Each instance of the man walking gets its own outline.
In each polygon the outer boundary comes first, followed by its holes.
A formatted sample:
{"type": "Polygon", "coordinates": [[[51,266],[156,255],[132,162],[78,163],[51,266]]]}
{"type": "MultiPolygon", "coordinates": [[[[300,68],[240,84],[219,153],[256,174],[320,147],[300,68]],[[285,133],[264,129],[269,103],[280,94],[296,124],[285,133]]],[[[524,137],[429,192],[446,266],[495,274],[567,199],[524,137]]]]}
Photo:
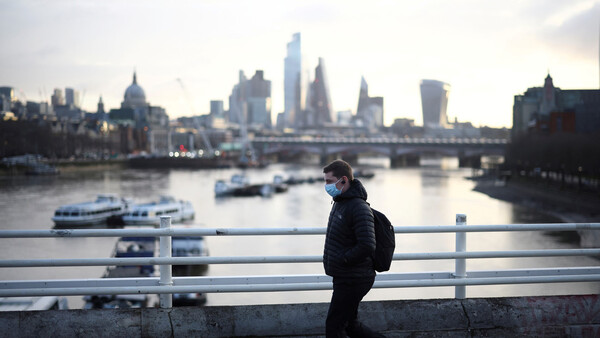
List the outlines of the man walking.
{"type": "Polygon", "coordinates": [[[326,337],[345,337],[344,331],[351,337],[384,337],[360,323],[357,318],[359,303],[372,287],[376,275],[373,264],[372,256],[376,245],[373,214],[367,202],[367,193],[361,182],[353,177],[352,167],[346,162],[341,160],[335,160],[323,169],[325,184],[325,189],[333,198],[334,202],[329,217],[324,249],[323,263],[326,274],[333,277],[333,293],[326,321],[326,337]]]}

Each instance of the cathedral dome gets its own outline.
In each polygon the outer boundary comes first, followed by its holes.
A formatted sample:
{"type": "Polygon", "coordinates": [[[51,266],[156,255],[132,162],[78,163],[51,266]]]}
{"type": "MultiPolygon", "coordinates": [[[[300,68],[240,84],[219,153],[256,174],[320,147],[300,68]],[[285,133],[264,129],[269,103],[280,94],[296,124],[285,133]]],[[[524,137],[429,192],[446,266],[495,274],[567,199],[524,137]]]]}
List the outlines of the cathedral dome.
{"type": "Polygon", "coordinates": [[[133,82],[126,90],[124,96],[123,106],[127,107],[146,106],[146,99],[144,91],[137,83],[136,73],[134,72],[133,78],[133,82]]]}

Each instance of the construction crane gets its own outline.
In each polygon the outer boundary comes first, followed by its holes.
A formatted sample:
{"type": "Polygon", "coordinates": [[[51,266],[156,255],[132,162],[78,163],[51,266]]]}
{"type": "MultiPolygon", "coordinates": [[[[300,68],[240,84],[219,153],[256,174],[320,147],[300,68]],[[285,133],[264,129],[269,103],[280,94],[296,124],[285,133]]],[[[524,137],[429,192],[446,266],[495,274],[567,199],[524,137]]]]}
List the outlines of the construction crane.
{"type": "Polygon", "coordinates": [[[241,164],[249,164],[249,162],[255,162],[256,158],[254,150],[251,143],[250,143],[248,138],[246,118],[242,111],[242,107],[239,107],[236,103],[236,106],[232,109],[229,110],[233,110],[236,114],[240,125],[240,130],[242,145],[242,152],[240,160],[241,164]],[[249,152],[250,158],[246,157],[249,152]]]}
{"type": "MultiPolygon", "coordinates": [[[[211,143],[203,128],[199,124],[198,119],[194,118],[195,127],[200,134],[206,147],[207,147],[208,153],[207,157],[213,157],[215,154],[214,148],[213,148],[211,143]]],[[[185,98],[189,105],[193,115],[197,116],[191,100],[187,90],[183,82],[180,78],[176,78],[177,82],[179,83],[184,94],[185,98]]]]}

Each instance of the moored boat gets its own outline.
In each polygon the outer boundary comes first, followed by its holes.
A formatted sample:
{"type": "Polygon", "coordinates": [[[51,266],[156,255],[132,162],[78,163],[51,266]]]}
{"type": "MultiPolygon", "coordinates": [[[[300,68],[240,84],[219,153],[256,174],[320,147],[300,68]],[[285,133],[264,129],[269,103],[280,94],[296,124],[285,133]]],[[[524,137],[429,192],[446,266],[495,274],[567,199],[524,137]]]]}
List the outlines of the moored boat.
{"type": "Polygon", "coordinates": [[[247,178],[242,175],[236,174],[231,176],[230,182],[226,182],[225,180],[218,180],[215,184],[214,191],[216,197],[231,196],[237,191],[242,190],[249,186],[249,182],[247,178]]]}
{"type": "Polygon", "coordinates": [[[68,309],[68,302],[65,297],[51,296],[46,296],[42,297],[14,297],[0,298],[0,311],[33,311],[56,310],[68,309]]]}
{"type": "MultiPolygon", "coordinates": [[[[156,302],[156,296],[147,294],[124,294],[122,295],[88,295],[83,297],[85,302],[84,309],[115,308],[137,308],[151,306],[156,302]]],[[[156,249],[156,237],[133,237],[122,237],[117,242],[112,256],[118,258],[125,258],[154,257],[156,249]]],[[[113,266],[107,268],[102,278],[115,278],[150,277],[154,276],[155,269],[155,265],[139,265],[137,266],[113,266]]]]}
{"type": "MultiPolygon", "coordinates": [[[[203,236],[180,236],[172,238],[172,257],[195,257],[208,256],[208,251],[203,236]]],[[[208,264],[202,265],[173,265],[173,276],[198,276],[204,274],[208,269],[208,264]]]]}
{"type": "Polygon", "coordinates": [[[216,197],[235,196],[260,196],[267,197],[272,195],[274,191],[274,187],[271,183],[263,184],[250,184],[248,180],[244,175],[232,175],[230,182],[228,183],[223,180],[218,180],[215,184],[214,190],[216,197]]]}
{"type": "Polygon", "coordinates": [[[158,202],[135,205],[123,217],[123,222],[127,225],[147,225],[156,226],[160,225],[160,216],[171,216],[171,222],[179,222],[195,218],[195,212],[192,204],[188,201],[177,200],[170,196],[161,196],[158,202]]]}
{"type": "Polygon", "coordinates": [[[52,219],[57,227],[72,226],[82,226],[107,223],[110,218],[120,216],[127,212],[132,203],[131,201],[117,196],[113,194],[100,194],[95,201],[60,206],[55,212],[52,219]]]}
{"type": "MultiPolygon", "coordinates": [[[[208,250],[204,238],[201,236],[180,236],[172,238],[172,257],[193,257],[208,256],[208,250]]],[[[173,296],[173,306],[192,306],[205,304],[207,300],[206,294],[200,293],[175,293],[173,296]]],[[[196,265],[198,264],[189,264],[185,265],[173,265],[172,270],[173,276],[197,276],[204,275],[208,269],[208,264],[196,265]]]]}

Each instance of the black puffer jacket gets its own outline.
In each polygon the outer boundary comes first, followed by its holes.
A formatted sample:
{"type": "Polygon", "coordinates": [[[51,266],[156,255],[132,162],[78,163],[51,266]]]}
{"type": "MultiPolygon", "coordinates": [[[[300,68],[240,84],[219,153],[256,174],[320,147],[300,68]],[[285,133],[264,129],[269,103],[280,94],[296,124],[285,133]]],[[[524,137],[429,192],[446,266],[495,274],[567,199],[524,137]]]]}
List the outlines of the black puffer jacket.
{"type": "Polygon", "coordinates": [[[373,277],[375,273],[371,256],[375,249],[375,239],[373,214],[367,202],[367,193],[361,182],[356,179],[351,182],[349,190],[334,198],[335,202],[330,212],[325,243],[323,260],[325,272],[328,276],[350,278],[360,278],[373,277]]]}

